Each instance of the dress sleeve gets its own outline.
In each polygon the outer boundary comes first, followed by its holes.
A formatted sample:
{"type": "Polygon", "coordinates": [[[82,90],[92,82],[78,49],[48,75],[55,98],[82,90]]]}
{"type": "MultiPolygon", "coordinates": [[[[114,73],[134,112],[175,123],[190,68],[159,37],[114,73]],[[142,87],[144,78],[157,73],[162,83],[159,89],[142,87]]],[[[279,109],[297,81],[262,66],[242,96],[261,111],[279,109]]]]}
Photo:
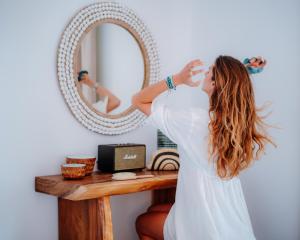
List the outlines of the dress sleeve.
{"type": "Polygon", "coordinates": [[[192,124],[193,119],[192,108],[183,108],[185,109],[174,107],[170,107],[159,94],[152,102],[151,107],[151,112],[149,116],[149,120],[150,124],[159,129],[172,141],[177,144],[180,144],[183,140],[188,138],[191,134],[192,124]]]}

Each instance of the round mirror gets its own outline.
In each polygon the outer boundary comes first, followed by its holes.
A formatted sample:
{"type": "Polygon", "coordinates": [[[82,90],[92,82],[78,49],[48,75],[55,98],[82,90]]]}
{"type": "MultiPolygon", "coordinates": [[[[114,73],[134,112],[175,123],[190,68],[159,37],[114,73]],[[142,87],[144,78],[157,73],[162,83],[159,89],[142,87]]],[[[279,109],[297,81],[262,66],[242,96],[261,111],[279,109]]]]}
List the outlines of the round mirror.
{"type": "Polygon", "coordinates": [[[75,60],[76,64],[77,82],[78,91],[85,102],[96,112],[100,114],[118,115],[124,112],[130,108],[132,95],[142,89],[144,77],[144,61],[142,52],[138,43],[132,34],[126,29],[119,25],[105,22],[94,25],[83,37],[78,47],[77,55],[75,60]]]}
{"type": "Polygon", "coordinates": [[[159,60],[156,45],[148,29],[141,19],[130,9],[123,5],[115,2],[97,2],[82,9],[75,15],[67,26],[62,35],[58,51],[57,62],[58,77],[61,90],[68,106],[78,121],[90,130],[99,133],[107,135],[115,135],[125,133],[143,125],[147,116],[131,104],[131,99],[134,94],[150,84],[156,83],[160,78],[159,60]]]}

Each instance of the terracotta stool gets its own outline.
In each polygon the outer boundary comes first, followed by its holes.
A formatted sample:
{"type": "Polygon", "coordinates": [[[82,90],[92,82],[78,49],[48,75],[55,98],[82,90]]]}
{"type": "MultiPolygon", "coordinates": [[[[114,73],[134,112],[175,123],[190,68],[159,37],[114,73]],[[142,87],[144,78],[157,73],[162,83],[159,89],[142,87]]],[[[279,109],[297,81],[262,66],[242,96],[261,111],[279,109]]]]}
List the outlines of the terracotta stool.
{"type": "Polygon", "coordinates": [[[136,229],[137,232],[140,239],[141,240],[163,240],[163,228],[165,220],[169,212],[169,211],[173,204],[171,203],[167,203],[163,204],[157,204],[149,206],[146,212],[138,216],[135,223],[136,229]]]}

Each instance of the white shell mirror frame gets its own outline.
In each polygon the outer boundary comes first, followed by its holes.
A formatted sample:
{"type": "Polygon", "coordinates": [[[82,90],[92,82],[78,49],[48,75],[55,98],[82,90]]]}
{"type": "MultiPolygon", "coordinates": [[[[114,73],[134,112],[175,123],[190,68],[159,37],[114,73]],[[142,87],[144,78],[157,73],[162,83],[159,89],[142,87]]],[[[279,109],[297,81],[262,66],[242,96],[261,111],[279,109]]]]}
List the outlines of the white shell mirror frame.
{"type": "Polygon", "coordinates": [[[142,52],[144,60],[144,78],[142,88],[154,83],[160,79],[160,67],[158,53],[156,44],[148,29],[139,17],[129,8],[117,2],[99,2],[90,5],[80,10],[71,20],[65,29],[62,35],[58,50],[57,61],[57,71],[60,88],[67,104],[73,114],[80,123],[90,130],[105,135],[116,135],[125,133],[135,129],[143,125],[147,117],[144,113],[132,106],[120,114],[114,115],[108,115],[102,114],[93,110],[86,101],[84,101],[76,85],[77,74],[74,69],[76,62],[76,52],[83,36],[95,25],[102,23],[110,23],[117,24],[127,30],[137,41],[142,52]]]}

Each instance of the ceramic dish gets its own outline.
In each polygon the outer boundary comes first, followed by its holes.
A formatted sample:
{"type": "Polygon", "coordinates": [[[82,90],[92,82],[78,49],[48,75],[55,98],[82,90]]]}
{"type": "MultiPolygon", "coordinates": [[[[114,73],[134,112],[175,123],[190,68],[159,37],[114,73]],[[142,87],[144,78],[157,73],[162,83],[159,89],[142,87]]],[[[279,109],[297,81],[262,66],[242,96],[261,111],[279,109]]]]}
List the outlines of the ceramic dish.
{"type": "Polygon", "coordinates": [[[84,177],[85,175],[85,171],[86,165],[84,164],[64,164],[62,165],[61,166],[61,170],[62,176],[66,179],[80,179],[84,177]]]}
{"type": "Polygon", "coordinates": [[[120,172],[112,174],[112,179],[115,180],[128,180],[132,179],[145,178],[154,177],[154,175],[150,174],[145,175],[141,175],[137,176],[136,173],[132,172],[120,172]]]}
{"type": "Polygon", "coordinates": [[[91,175],[91,174],[93,171],[96,159],[96,157],[95,156],[85,155],[71,155],[66,157],[66,163],[67,163],[86,164],[86,171],[85,175],[91,175]]]}

